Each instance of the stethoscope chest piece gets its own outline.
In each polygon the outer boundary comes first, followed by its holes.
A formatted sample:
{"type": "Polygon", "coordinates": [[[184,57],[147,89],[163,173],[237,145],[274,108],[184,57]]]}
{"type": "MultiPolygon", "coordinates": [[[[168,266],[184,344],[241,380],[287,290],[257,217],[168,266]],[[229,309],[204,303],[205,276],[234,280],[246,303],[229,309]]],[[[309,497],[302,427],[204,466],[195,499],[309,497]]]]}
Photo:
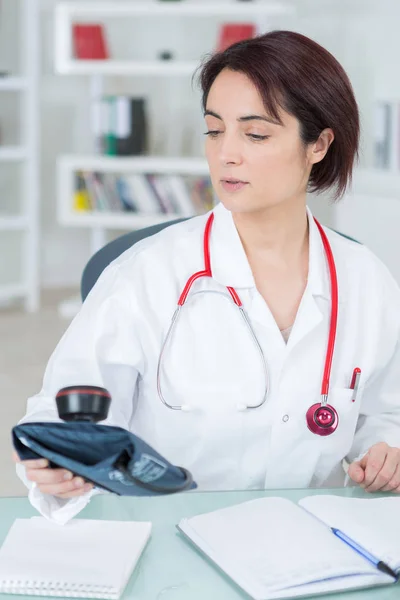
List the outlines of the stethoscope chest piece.
{"type": "Polygon", "coordinates": [[[337,429],[339,418],[336,410],[331,405],[327,404],[316,403],[309,408],[306,415],[307,426],[312,433],[322,436],[327,436],[333,433],[337,429]]]}

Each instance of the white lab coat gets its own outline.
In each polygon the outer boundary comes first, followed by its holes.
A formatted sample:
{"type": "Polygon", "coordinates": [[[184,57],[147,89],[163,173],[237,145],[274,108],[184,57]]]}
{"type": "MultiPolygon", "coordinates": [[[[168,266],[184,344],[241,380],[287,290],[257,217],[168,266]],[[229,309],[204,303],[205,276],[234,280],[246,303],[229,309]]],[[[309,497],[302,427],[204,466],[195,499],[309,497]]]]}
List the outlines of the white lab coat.
{"type": "MultiPolygon", "coordinates": [[[[326,229],[333,251],[338,276],[339,298],[338,328],[331,376],[329,402],[338,410],[340,423],[335,434],[323,438],[308,431],[305,416],[309,406],[319,402],[331,311],[329,273],[320,235],[309,210],[310,252],[308,281],[287,346],[269,309],[256,288],[252,273],[230,212],[218,204],[211,235],[211,258],[213,278],[201,279],[194,286],[192,293],[203,289],[226,291],[225,285],[236,287],[261,345],[269,368],[270,388],[267,401],[261,408],[239,412],[238,403],[258,404],[263,396],[265,383],[260,358],[236,308],[219,294],[195,294],[184,309],[173,339],[166,351],[161,389],[170,404],[190,404],[191,412],[169,410],[159,399],[156,387],[156,370],[160,350],[180,294],[189,276],[203,268],[203,237],[207,214],[176,225],[133,246],[105,270],[54,352],[47,367],[41,393],[29,399],[26,420],[57,420],[54,396],[61,387],[80,383],[106,387],[113,396],[108,423],[132,430],[173,463],[188,468],[202,490],[315,487],[344,485],[343,459],[352,460],[366,452],[372,444],[383,441],[400,447],[400,290],[384,265],[366,248],[326,229]],[[363,369],[357,401],[351,402],[350,380],[355,366],[363,369]]],[[[93,492],[67,501],[42,495],[34,484],[28,494],[33,505],[45,516],[64,523],[85,506],[93,492]]]]}

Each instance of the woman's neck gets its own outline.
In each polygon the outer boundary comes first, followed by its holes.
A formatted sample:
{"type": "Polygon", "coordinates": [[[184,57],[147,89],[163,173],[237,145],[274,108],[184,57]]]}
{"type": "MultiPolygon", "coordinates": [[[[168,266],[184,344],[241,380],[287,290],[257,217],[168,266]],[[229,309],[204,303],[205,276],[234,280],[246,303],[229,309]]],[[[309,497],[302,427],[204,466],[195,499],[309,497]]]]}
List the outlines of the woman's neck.
{"type": "Polygon", "coordinates": [[[298,200],[294,203],[283,203],[260,211],[248,213],[233,213],[233,219],[248,259],[282,261],[287,263],[308,255],[308,222],[305,198],[303,202],[298,200]]]}

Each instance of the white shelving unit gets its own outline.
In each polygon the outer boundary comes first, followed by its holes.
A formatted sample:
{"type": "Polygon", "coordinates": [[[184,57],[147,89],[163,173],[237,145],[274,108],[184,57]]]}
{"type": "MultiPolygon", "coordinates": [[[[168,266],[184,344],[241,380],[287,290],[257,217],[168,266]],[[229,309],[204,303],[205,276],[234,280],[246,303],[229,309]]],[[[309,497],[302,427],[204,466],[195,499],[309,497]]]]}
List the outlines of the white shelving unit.
{"type": "Polygon", "coordinates": [[[281,2],[260,0],[249,3],[240,3],[236,1],[208,3],[199,1],[190,3],[185,2],[167,3],[150,0],[142,3],[112,2],[97,2],[93,4],[82,2],[71,2],[58,4],[55,17],[55,62],[57,72],[61,74],[78,74],[91,75],[95,74],[112,75],[152,75],[156,76],[191,75],[197,66],[197,62],[189,61],[175,61],[167,64],[161,61],[127,61],[109,60],[105,61],[91,60],[77,60],[73,58],[71,28],[74,18],[102,18],[112,17],[129,18],[141,16],[174,18],[179,17],[214,17],[219,16],[251,18],[262,18],[293,14],[293,9],[281,2]]]}
{"type": "Polygon", "coordinates": [[[25,78],[21,77],[8,77],[0,80],[0,91],[18,91],[25,90],[27,86],[27,82],[25,78]]]}
{"type": "MultiPolygon", "coordinates": [[[[61,224],[68,226],[116,229],[138,229],[153,225],[155,221],[162,222],[173,219],[175,215],[167,214],[154,215],[105,212],[86,213],[74,211],[71,200],[73,196],[75,183],[75,173],[80,170],[107,173],[148,173],[190,175],[197,175],[202,176],[208,174],[208,167],[205,159],[187,158],[141,157],[125,157],[85,156],[74,155],[60,157],[57,166],[58,171],[57,176],[58,186],[57,199],[58,219],[61,224]]],[[[97,250],[97,240],[95,240],[92,251],[97,250]]]]}
{"type": "Polygon", "coordinates": [[[20,146],[0,147],[0,162],[21,162],[23,171],[23,195],[22,210],[20,214],[11,215],[0,212],[0,231],[22,232],[23,249],[20,282],[12,284],[0,283],[0,304],[6,304],[22,298],[27,311],[37,311],[39,304],[39,193],[38,136],[39,120],[38,99],[39,57],[39,11],[38,0],[18,0],[20,13],[20,30],[19,41],[23,50],[23,72],[21,76],[14,76],[0,79],[0,93],[17,92],[22,93],[21,116],[23,139],[20,146]]]}
{"type": "MultiPolygon", "coordinates": [[[[229,19],[237,18],[255,22],[262,29],[266,31],[270,17],[292,15],[295,10],[284,2],[273,0],[256,0],[252,2],[239,2],[235,0],[208,2],[200,0],[187,0],[175,3],[152,0],[129,2],[116,0],[105,2],[91,2],[79,1],[59,2],[55,9],[55,69],[58,74],[90,76],[92,101],[102,97],[104,77],[115,75],[134,77],[144,76],[161,77],[190,77],[198,67],[199,61],[187,60],[162,61],[154,60],[76,60],[73,55],[72,24],[81,21],[100,22],[108,17],[126,19],[140,17],[173,19],[184,17],[190,19],[194,25],[197,17],[225,17],[229,19]]],[[[173,215],[143,215],[100,213],[83,214],[73,212],[72,202],[74,187],[74,174],[80,170],[106,171],[119,173],[128,172],[205,175],[209,172],[204,158],[128,157],[82,156],[60,156],[58,163],[57,205],[59,222],[66,226],[90,228],[91,234],[91,252],[93,253],[105,244],[107,229],[137,229],[174,218],[173,215]]],[[[80,304],[75,300],[61,304],[60,311],[64,316],[72,317],[80,304]]]]}

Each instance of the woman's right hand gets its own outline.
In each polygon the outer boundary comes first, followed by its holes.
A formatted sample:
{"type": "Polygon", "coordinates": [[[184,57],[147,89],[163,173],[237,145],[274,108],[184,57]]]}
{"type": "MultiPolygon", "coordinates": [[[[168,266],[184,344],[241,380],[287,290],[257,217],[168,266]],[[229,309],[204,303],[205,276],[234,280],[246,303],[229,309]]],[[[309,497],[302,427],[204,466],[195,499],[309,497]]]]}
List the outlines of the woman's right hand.
{"type": "Polygon", "coordinates": [[[28,480],[36,483],[38,488],[42,493],[56,496],[65,499],[80,496],[88,492],[93,488],[93,484],[85,482],[83,478],[74,475],[70,471],[59,468],[50,468],[49,463],[47,459],[42,459],[21,461],[16,452],[14,450],[13,455],[14,462],[23,465],[26,470],[26,476],[28,480]]]}

